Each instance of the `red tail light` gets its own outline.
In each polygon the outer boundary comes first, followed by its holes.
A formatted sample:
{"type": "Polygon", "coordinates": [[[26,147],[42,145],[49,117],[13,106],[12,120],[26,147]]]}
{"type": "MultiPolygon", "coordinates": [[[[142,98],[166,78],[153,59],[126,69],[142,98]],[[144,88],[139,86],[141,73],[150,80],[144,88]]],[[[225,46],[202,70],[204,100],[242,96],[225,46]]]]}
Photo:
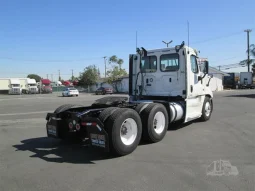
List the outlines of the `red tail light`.
{"type": "Polygon", "coordinates": [[[80,130],[80,124],[77,123],[76,126],[76,130],[80,130]]]}
{"type": "Polygon", "coordinates": [[[72,129],[73,127],[73,125],[70,121],[69,125],[69,129],[72,129]]]}

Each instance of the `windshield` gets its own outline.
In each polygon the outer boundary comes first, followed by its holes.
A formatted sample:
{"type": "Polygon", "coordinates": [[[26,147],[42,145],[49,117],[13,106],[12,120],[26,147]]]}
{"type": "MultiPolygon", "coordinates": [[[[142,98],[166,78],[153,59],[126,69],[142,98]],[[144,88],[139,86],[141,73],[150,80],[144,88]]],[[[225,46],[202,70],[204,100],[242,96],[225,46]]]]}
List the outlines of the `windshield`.
{"type": "Polygon", "coordinates": [[[30,86],[36,86],[36,84],[27,84],[30,86]]]}
{"type": "Polygon", "coordinates": [[[20,87],[20,84],[12,84],[12,87],[20,87]]]}
{"type": "Polygon", "coordinates": [[[69,88],[69,90],[77,90],[74,88],[69,88]]]}
{"type": "Polygon", "coordinates": [[[145,56],[147,57],[143,57],[141,63],[141,71],[144,73],[156,72],[157,70],[157,57],[155,56],[145,56]]]}

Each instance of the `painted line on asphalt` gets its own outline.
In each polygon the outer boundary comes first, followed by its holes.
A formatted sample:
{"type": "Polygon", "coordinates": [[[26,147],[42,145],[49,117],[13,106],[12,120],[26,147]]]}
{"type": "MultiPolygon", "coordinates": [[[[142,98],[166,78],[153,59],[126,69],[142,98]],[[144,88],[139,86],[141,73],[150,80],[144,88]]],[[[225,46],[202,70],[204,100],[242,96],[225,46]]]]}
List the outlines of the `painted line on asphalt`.
{"type": "Polygon", "coordinates": [[[29,112],[17,113],[12,113],[0,114],[0,116],[9,116],[24,115],[37,114],[46,113],[53,112],[51,111],[37,111],[33,112],[29,112]]]}

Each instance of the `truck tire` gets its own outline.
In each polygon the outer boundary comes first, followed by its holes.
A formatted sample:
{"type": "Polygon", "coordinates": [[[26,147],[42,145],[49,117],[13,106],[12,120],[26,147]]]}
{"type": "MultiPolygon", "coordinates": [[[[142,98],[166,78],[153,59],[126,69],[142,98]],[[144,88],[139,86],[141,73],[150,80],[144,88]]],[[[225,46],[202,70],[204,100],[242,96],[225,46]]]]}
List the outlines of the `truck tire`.
{"type": "Polygon", "coordinates": [[[65,104],[60,106],[53,112],[55,113],[59,113],[69,109],[75,106],[83,106],[81,105],[67,104],[65,104]]]}
{"type": "Polygon", "coordinates": [[[100,113],[99,118],[99,120],[104,123],[113,112],[117,109],[119,108],[117,107],[110,107],[105,109],[100,113]]]}
{"type": "Polygon", "coordinates": [[[202,111],[202,115],[200,119],[202,121],[208,121],[210,119],[213,107],[212,102],[210,98],[206,96],[204,101],[202,111]]]}
{"type": "Polygon", "coordinates": [[[142,120],[143,130],[142,139],[150,142],[155,143],[161,141],[165,136],[168,128],[169,120],[168,113],[164,105],[156,103],[151,103],[142,111],[140,115],[142,120]]]}
{"type": "Polygon", "coordinates": [[[123,109],[124,108],[119,108],[114,111],[109,117],[106,121],[105,126],[108,133],[109,139],[110,152],[115,155],[118,156],[123,156],[132,153],[137,147],[140,142],[142,133],[142,123],[140,117],[137,112],[136,112],[132,109],[127,108],[123,109]]]}
{"type": "Polygon", "coordinates": [[[137,105],[135,109],[135,111],[139,112],[137,113],[140,114],[142,110],[146,108],[150,103],[141,103],[137,105]]]}

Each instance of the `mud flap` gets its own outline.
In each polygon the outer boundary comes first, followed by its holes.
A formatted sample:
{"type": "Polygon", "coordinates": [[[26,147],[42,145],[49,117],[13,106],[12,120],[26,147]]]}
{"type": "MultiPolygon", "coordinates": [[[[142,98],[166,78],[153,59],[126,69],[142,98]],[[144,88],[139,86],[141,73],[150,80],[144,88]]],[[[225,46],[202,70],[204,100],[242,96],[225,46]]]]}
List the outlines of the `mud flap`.
{"type": "Polygon", "coordinates": [[[59,130],[58,128],[60,127],[61,119],[59,118],[57,118],[56,114],[52,113],[48,113],[46,119],[48,120],[46,124],[46,129],[48,138],[49,137],[58,138],[59,136],[59,130]]]}
{"type": "Polygon", "coordinates": [[[82,120],[82,126],[86,126],[87,131],[91,146],[96,147],[98,147],[104,149],[105,152],[109,152],[109,137],[107,133],[104,128],[104,126],[99,119],[95,118],[86,118],[86,120],[82,120]]]}

